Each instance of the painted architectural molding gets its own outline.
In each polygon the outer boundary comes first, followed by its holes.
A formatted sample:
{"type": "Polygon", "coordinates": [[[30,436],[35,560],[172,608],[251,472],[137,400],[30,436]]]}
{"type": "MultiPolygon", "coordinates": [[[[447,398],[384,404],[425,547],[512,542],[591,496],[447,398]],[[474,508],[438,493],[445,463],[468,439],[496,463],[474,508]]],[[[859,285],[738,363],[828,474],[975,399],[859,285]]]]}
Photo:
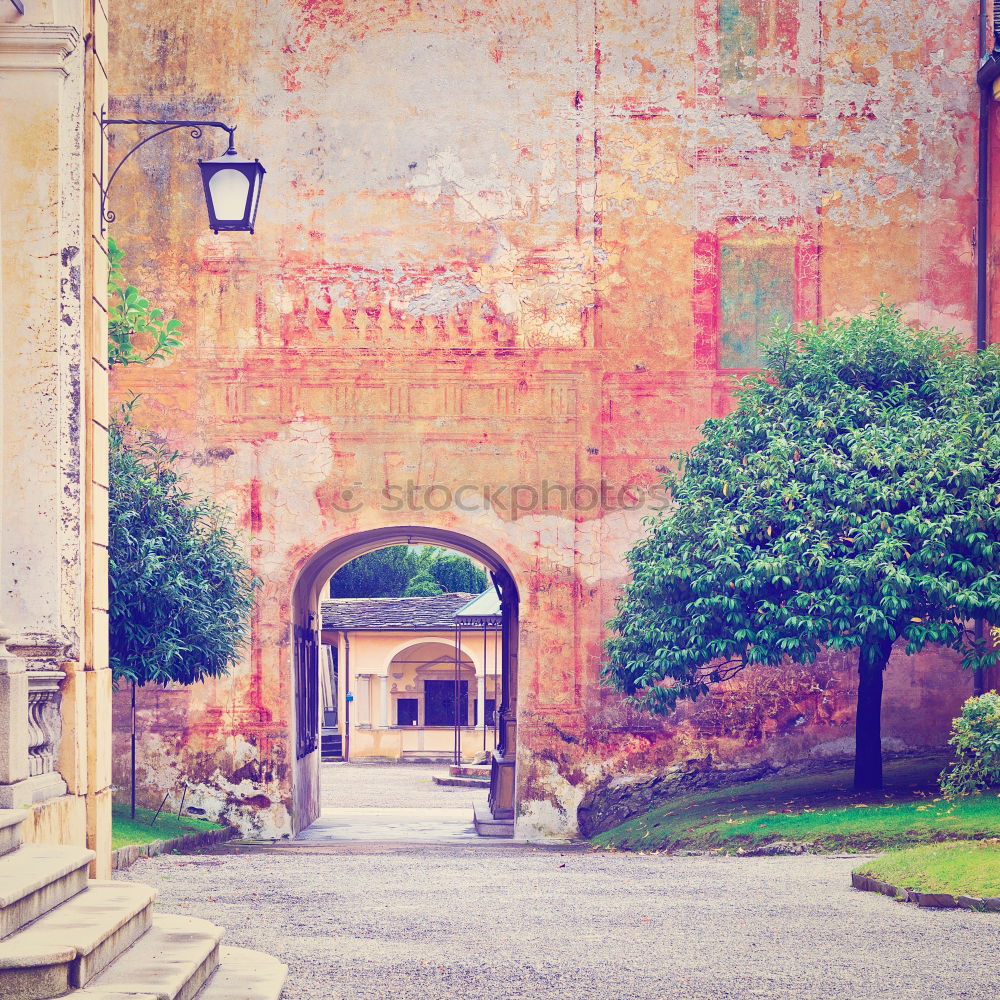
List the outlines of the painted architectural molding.
{"type": "Polygon", "coordinates": [[[48,71],[57,70],[65,76],[70,75],[64,63],[67,57],[76,49],[80,42],[80,34],[76,27],[69,25],[0,25],[0,72],[48,71]]]}

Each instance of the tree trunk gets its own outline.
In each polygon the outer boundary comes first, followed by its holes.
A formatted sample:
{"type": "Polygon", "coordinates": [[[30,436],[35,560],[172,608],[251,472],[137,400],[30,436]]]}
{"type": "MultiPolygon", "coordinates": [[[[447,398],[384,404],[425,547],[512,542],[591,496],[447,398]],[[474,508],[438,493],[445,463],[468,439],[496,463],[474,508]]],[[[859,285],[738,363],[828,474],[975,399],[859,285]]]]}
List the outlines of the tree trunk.
{"type": "Polygon", "coordinates": [[[887,639],[863,645],[859,652],[859,685],[857,698],[854,791],[882,790],[883,780],[881,737],[881,709],[883,685],[883,675],[893,644],[887,639]]]}

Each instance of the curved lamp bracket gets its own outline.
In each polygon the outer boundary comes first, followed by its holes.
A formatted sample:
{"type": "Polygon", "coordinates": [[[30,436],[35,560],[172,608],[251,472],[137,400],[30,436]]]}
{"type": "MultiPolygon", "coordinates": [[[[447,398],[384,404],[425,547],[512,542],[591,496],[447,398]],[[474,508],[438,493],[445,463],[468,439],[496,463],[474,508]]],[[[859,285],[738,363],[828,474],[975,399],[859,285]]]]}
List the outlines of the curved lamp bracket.
{"type": "Polygon", "coordinates": [[[190,136],[197,139],[202,136],[204,128],[216,128],[227,132],[229,143],[226,153],[235,153],[234,134],[236,127],[219,121],[197,120],[108,119],[102,107],[101,120],[102,143],[106,146],[108,139],[108,130],[110,126],[121,125],[146,126],[159,126],[159,130],[141,140],[131,147],[119,161],[111,172],[105,185],[103,178],[104,149],[101,158],[102,167],[100,208],[101,218],[101,236],[106,234],[107,225],[115,221],[115,213],[107,207],[110,189],[122,166],[142,147],[160,136],[179,129],[190,129],[190,136]]]}

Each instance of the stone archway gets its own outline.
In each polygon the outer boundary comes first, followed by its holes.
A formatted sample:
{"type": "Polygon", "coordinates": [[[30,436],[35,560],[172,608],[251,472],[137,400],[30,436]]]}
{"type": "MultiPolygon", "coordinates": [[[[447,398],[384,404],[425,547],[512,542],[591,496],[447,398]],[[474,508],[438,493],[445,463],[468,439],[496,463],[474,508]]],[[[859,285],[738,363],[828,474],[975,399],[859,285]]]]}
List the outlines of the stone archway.
{"type": "Polygon", "coordinates": [[[320,754],[318,745],[302,746],[299,736],[303,726],[315,725],[320,710],[314,694],[316,685],[303,697],[313,670],[317,670],[311,650],[317,649],[316,624],[319,620],[319,602],[328,579],[348,562],[368,552],[395,545],[416,544],[434,545],[464,554],[486,566],[499,594],[502,614],[500,659],[499,740],[491,765],[490,808],[497,819],[512,820],[515,814],[515,769],[517,738],[518,589],[511,571],[502,556],[480,540],[454,531],[423,526],[392,526],[353,533],[331,541],[314,553],[300,570],[292,591],[288,626],[291,649],[291,729],[289,746],[299,747],[292,771],[292,796],[295,833],[307,826],[319,815],[319,776],[320,754]]]}

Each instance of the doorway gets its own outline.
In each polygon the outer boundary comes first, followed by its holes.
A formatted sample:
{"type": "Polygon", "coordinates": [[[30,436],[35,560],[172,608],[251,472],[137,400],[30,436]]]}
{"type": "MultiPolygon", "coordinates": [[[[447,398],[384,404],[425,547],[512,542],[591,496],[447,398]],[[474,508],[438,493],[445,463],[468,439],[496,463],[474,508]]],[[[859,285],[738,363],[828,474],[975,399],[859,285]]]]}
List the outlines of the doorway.
{"type": "MultiPolygon", "coordinates": [[[[332,721],[342,735],[344,753],[350,758],[359,749],[346,746],[350,735],[357,732],[347,716],[365,709],[369,728],[366,732],[369,746],[402,748],[403,736],[412,744],[415,730],[435,728],[433,722],[447,721],[446,731],[458,734],[453,745],[461,751],[472,739],[484,743],[489,766],[488,819],[512,827],[516,809],[517,679],[519,594],[513,575],[500,555],[480,540],[453,531],[424,527],[392,527],[357,533],[334,540],[318,550],[303,567],[293,590],[289,630],[292,658],[290,703],[296,753],[291,775],[295,833],[307,827],[320,815],[322,794],[320,777],[322,724],[332,721]],[[414,643],[394,651],[387,668],[359,683],[359,673],[350,662],[350,629],[325,627],[322,605],[328,582],[340,568],[365,553],[398,546],[437,546],[465,555],[486,568],[495,596],[495,684],[488,683],[489,629],[487,624],[487,650],[476,667],[477,653],[466,653],[462,634],[475,635],[480,642],[486,613],[473,607],[473,618],[453,621],[459,607],[445,608],[458,635],[455,651],[437,649],[438,657],[424,660],[419,686],[412,677],[408,692],[404,664],[392,661],[414,643]],[[337,691],[336,710],[322,700],[324,687],[337,691]],[[340,633],[336,655],[332,658],[328,649],[332,632],[340,633]],[[494,736],[483,739],[487,721],[494,736]],[[451,684],[450,697],[445,695],[446,684],[451,684]]],[[[434,651],[418,649],[415,660],[434,651]]]]}

